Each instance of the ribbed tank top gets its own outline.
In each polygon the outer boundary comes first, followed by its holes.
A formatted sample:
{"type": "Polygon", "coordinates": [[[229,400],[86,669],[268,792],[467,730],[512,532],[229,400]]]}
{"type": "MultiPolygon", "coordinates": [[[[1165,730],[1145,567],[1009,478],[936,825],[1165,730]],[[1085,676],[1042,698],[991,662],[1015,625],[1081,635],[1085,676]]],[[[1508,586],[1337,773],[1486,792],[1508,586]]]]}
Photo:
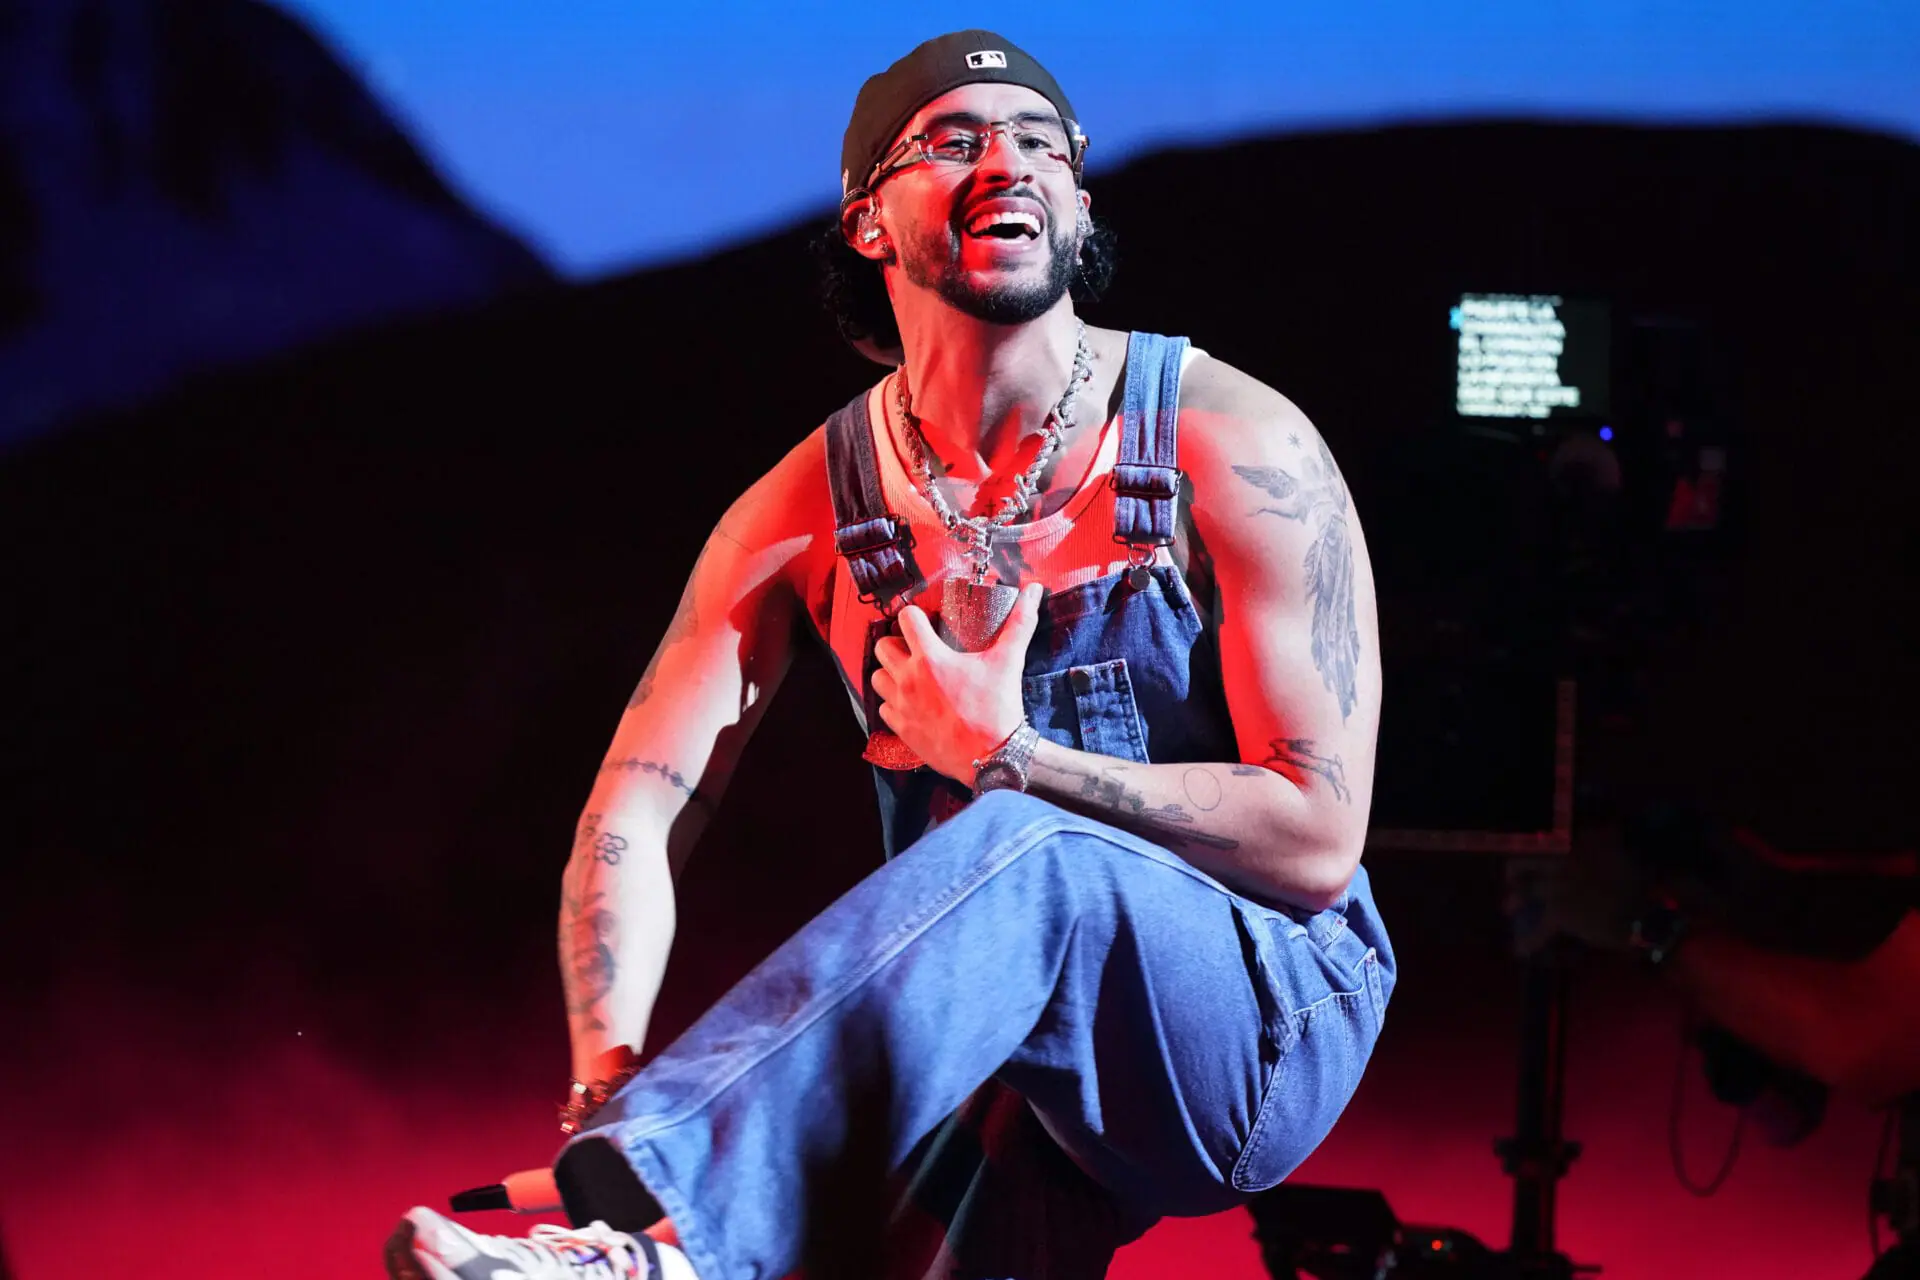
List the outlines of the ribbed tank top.
{"type": "MultiPolygon", "coordinates": [[[[1128,565],[1128,547],[1113,540],[1115,495],[1107,481],[1119,452],[1121,415],[1117,412],[1104,423],[1092,461],[1064,505],[1040,519],[999,529],[994,544],[1013,547],[1022,571],[1014,586],[1038,580],[1055,592],[1120,571],[1128,565]]],[[[885,380],[868,391],[868,410],[885,502],[894,515],[909,522],[914,540],[913,558],[931,587],[916,599],[923,606],[937,611],[940,581],[970,573],[970,564],[960,544],[948,535],[935,512],[912,480],[880,397],[887,384],[885,380]]],[[[829,627],[829,646],[859,716],[863,695],[859,680],[871,625],[882,616],[874,605],[861,602],[853,579],[843,568],[835,577],[829,627]]],[[[1203,351],[1190,345],[1183,355],[1182,374],[1203,351]]],[[[1165,547],[1156,552],[1156,563],[1170,563],[1165,547]]]]}

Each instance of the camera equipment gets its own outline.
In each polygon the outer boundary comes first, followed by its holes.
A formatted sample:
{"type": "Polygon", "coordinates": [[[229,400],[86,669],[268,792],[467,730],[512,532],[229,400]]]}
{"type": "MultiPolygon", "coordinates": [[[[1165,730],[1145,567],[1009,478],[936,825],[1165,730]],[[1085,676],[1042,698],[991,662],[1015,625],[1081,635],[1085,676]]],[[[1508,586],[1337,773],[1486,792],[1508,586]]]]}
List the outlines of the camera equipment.
{"type": "Polygon", "coordinates": [[[1890,1136],[1898,1143],[1894,1170],[1882,1178],[1878,1167],[1870,1195],[1870,1209],[1874,1216],[1876,1241],[1879,1220],[1884,1217],[1895,1234],[1895,1243],[1879,1255],[1865,1280],[1913,1280],[1920,1275],[1920,1094],[1910,1094],[1904,1099],[1896,1116],[1890,1117],[1890,1136]]]}

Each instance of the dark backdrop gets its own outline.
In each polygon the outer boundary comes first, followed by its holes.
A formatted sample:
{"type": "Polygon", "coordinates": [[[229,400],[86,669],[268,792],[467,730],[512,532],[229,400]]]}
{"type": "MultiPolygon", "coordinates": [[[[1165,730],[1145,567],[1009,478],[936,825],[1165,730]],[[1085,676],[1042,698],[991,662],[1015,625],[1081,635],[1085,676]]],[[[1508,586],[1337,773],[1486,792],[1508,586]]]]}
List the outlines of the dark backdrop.
{"type": "MultiPolygon", "coordinates": [[[[115,1138],[163,1113],[209,1205],[317,1159],[275,1139],[273,1169],[228,1172],[192,1135],[286,1124],[287,1092],[355,1080],[335,1129],[458,1148],[474,1182],[546,1155],[542,1099],[565,1073],[550,906],[576,805],[705,533],[729,499],[877,371],[841,346],[812,298],[805,228],[671,270],[531,294],[314,348],[46,438],[0,463],[8,706],[3,733],[9,870],[0,952],[8,973],[9,1200],[83,1205],[105,1185],[137,1204],[153,1189],[108,1178],[115,1138]],[[455,1102],[515,1107],[515,1142],[481,1141],[455,1102]]],[[[1522,692],[1575,667],[1584,681],[1583,776],[1611,797],[1677,790],[1800,851],[1910,844],[1912,514],[1918,156],[1902,142],[1823,129],[1667,130],[1488,125],[1330,135],[1152,156],[1100,182],[1095,207],[1120,233],[1123,266],[1095,322],[1180,332],[1294,397],[1327,435],[1347,472],[1377,559],[1389,676],[1381,822],[1508,821],[1539,807],[1537,758],[1512,744],[1541,729],[1522,692]],[[1609,297],[1630,351],[1661,346],[1647,319],[1700,335],[1701,419],[1732,443],[1728,524],[1713,537],[1682,544],[1658,531],[1659,467],[1629,465],[1617,544],[1597,579],[1566,560],[1567,496],[1549,481],[1551,440],[1519,447],[1463,434],[1450,415],[1446,305],[1463,288],[1609,297]],[[1496,784],[1468,812],[1419,778],[1471,777],[1480,752],[1496,784]]],[[[670,1032],[877,857],[877,829],[852,721],[827,662],[809,651],[788,681],[684,887],[681,940],[654,1032],[670,1032]]],[[[1492,1137],[1432,1117],[1501,1112],[1511,1009],[1491,862],[1380,855],[1373,872],[1406,975],[1363,1109],[1393,1133],[1492,1137]]],[[[1613,1025],[1636,1027],[1650,993],[1620,978],[1613,1025]]],[[[1620,456],[1652,459],[1647,395],[1620,456]]],[[[1500,1195],[1491,1157],[1476,1157],[1483,1213],[1500,1195]]],[[[1392,1143],[1347,1172],[1388,1182],[1392,1143]]],[[[1864,1242],[1833,1274],[1864,1270],[1864,1242]]]]}

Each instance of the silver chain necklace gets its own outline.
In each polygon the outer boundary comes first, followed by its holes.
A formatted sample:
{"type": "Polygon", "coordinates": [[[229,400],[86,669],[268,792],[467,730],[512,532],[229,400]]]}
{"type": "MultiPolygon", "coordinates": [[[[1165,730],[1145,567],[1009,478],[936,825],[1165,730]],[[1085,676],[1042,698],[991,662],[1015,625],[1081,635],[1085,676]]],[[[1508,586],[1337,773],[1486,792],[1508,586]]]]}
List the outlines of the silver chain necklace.
{"type": "Polygon", "coordinates": [[[961,516],[940,491],[931,472],[928,449],[918,420],[912,411],[905,365],[895,376],[895,401],[903,426],[903,437],[918,486],[948,533],[962,546],[971,562],[972,586],[984,587],[990,564],[995,530],[1006,527],[1031,509],[1040,489],[1039,477],[1060,446],[1066,429],[1073,425],[1075,403],[1081,387],[1091,379],[1091,352],[1086,340],[1086,324],[1078,321],[1073,368],[1068,385],[1042,425],[1043,441],[1031,465],[1013,481],[1014,492],[1000,499],[997,510],[989,515],[961,516]]]}

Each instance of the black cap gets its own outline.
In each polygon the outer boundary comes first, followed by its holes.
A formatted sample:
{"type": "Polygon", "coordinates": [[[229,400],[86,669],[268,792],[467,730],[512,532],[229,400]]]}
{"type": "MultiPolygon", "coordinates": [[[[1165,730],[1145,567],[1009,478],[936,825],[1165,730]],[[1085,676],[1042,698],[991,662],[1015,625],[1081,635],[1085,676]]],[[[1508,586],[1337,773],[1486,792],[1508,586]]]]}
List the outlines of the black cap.
{"type": "Polygon", "coordinates": [[[869,78],[862,86],[844,136],[842,158],[842,195],[861,183],[891,147],[903,126],[927,103],[960,86],[975,83],[1005,83],[1029,87],[1049,100],[1065,121],[1077,122],[1077,115],[1055,79],[1036,60],[1000,35],[980,29],[945,34],[924,42],[881,73],[869,78]]]}

